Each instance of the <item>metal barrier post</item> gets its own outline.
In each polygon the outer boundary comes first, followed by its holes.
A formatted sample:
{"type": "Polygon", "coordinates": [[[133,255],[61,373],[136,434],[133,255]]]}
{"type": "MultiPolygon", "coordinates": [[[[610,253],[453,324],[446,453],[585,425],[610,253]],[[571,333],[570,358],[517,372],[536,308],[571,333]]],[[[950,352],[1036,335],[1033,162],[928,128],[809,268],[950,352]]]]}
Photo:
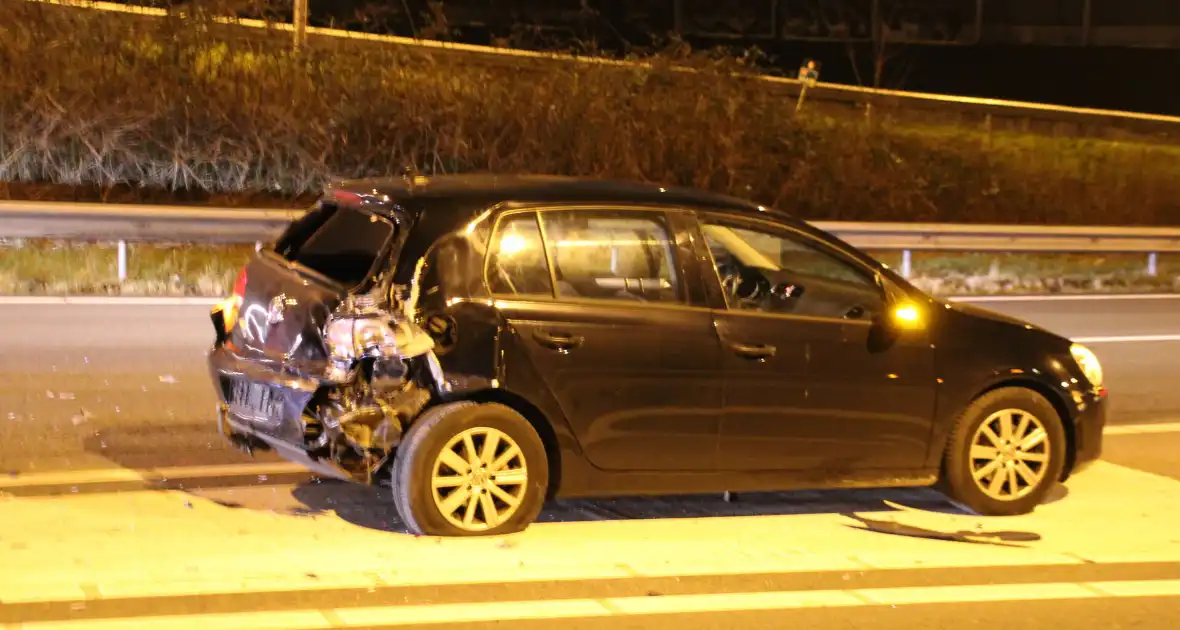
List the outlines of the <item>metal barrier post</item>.
{"type": "Polygon", "coordinates": [[[118,278],[119,282],[124,282],[127,278],[127,246],[125,240],[119,240],[118,243],[117,253],[118,265],[118,278]]]}

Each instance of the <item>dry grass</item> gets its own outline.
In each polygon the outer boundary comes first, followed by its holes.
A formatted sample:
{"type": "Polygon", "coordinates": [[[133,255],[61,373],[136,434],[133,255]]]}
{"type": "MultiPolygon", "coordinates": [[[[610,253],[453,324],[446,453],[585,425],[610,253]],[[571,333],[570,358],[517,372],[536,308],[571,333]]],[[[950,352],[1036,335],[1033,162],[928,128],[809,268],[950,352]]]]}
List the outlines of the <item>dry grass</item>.
{"type": "MultiPolygon", "coordinates": [[[[179,246],[136,244],[128,245],[128,281],[117,283],[116,246],[104,243],[68,243],[40,240],[0,242],[0,295],[107,295],[220,297],[229,293],[235,275],[253,251],[251,246],[222,247],[187,245],[179,246]]],[[[1146,276],[1146,259],[1141,256],[1119,255],[1100,257],[1089,255],[961,254],[919,251],[912,258],[914,280],[919,286],[940,295],[1012,293],[1142,291],[1173,291],[1180,276],[1180,256],[1160,256],[1157,276],[1146,276]]],[[[895,252],[873,252],[878,259],[896,268],[900,266],[900,256],[895,252]]]]}
{"type": "Polygon", "coordinates": [[[123,295],[146,296],[222,296],[228,294],[234,278],[253,250],[252,246],[213,246],[150,244],[128,244],[128,279],[120,284],[117,279],[117,248],[111,243],[70,243],[42,240],[0,242],[0,295],[123,295]]]}
{"type": "MultiPolygon", "coordinates": [[[[691,185],[757,199],[811,219],[882,220],[961,222],[1164,224],[1174,220],[1180,192],[1180,153],[1174,147],[884,123],[866,124],[863,118],[811,109],[796,117],[790,104],[758,83],[733,76],[737,62],[707,58],[654,56],[651,70],[526,61],[505,65],[401,47],[314,39],[302,55],[291,54],[286,34],[243,31],[205,21],[197,3],[192,18],[147,19],[12,0],[0,0],[0,151],[0,181],[54,185],[60,193],[125,201],[137,200],[301,205],[332,176],[389,176],[410,163],[427,172],[532,172],[620,178],[691,185]],[[671,62],[696,67],[696,75],[669,71],[671,62]]],[[[16,197],[45,194],[45,188],[13,185],[7,193],[16,197]]]]}
{"type": "MultiPolygon", "coordinates": [[[[1127,292],[1171,292],[1180,289],[1180,255],[1161,255],[1157,257],[1156,276],[1148,275],[1147,255],[1133,254],[1049,254],[914,252],[911,261],[912,271],[911,280],[919,287],[937,295],[1127,292]]],[[[872,252],[874,257],[896,269],[901,267],[901,255],[897,252],[872,252]]]]}

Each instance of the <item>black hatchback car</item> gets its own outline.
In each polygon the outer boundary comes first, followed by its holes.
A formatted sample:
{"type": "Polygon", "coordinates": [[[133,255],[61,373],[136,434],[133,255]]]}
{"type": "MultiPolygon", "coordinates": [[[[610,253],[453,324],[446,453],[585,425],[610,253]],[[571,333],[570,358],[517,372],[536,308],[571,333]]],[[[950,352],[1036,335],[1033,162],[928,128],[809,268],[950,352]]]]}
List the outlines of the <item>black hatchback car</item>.
{"type": "Polygon", "coordinates": [[[524,529],[552,497],[784,490],[798,488],[938,485],[957,502],[987,516],[1030,512],[1051,487],[1100,455],[1106,403],[1101,367],[1092,352],[1070,340],[1004,315],[932,298],[854,247],[789,215],[741,200],[687,189],[556,177],[451,176],[348,182],[335,187],[242,270],[232,294],[211,313],[217,337],[209,358],[222,435],[244,449],[269,448],[324,475],[388,487],[410,531],[435,535],[497,534],[524,529]]]}

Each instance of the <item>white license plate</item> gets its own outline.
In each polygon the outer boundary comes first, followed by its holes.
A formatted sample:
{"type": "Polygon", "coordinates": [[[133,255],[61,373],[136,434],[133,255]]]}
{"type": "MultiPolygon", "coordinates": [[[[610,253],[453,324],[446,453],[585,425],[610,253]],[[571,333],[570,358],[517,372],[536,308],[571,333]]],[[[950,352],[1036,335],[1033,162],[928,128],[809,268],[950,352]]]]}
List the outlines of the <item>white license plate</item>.
{"type": "Polygon", "coordinates": [[[233,381],[230,386],[228,400],[231,412],[238,417],[255,422],[261,422],[269,424],[278,424],[282,418],[282,399],[280,393],[263,384],[246,381],[233,381]]]}

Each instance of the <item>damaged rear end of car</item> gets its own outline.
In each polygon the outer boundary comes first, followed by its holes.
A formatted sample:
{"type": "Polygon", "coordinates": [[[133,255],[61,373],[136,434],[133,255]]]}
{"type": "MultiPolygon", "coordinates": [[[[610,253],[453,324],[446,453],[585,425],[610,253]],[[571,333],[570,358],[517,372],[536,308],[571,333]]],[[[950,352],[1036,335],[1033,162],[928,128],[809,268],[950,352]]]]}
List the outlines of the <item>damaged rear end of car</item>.
{"type": "Polygon", "coordinates": [[[210,315],[217,337],[207,359],[218,399],[218,424],[222,435],[244,451],[271,450],[317,473],[366,484],[380,482],[388,472],[388,464],[412,419],[444,393],[446,386],[431,337],[415,323],[421,260],[407,285],[393,284],[398,258],[414,223],[414,213],[385,195],[332,191],[287,229],[272,247],[260,248],[238,276],[231,296],[214,307],[210,315]]]}

